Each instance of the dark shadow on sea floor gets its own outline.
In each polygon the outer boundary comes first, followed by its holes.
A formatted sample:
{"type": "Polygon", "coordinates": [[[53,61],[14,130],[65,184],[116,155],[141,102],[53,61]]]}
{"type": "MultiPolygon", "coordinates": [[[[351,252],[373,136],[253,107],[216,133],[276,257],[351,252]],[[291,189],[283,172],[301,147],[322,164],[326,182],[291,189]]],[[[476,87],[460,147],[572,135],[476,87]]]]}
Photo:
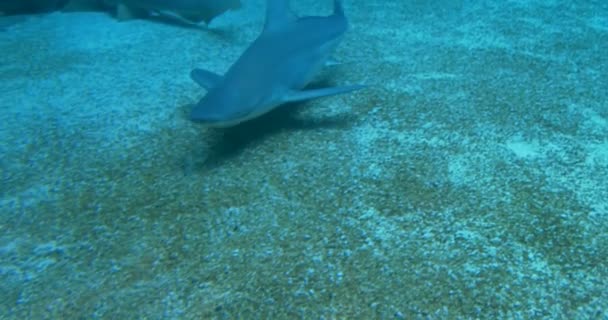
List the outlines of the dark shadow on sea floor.
{"type": "Polygon", "coordinates": [[[262,142],[266,137],[284,132],[302,130],[312,130],[328,128],[347,128],[353,121],[353,117],[347,114],[335,116],[318,118],[305,118],[296,116],[301,107],[305,107],[305,103],[295,103],[282,106],[258,118],[251,120],[230,128],[226,128],[210,130],[210,146],[207,152],[207,157],[200,167],[203,171],[212,169],[222,165],[221,164],[239,155],[247,148],[251,148],[262,142]]]}

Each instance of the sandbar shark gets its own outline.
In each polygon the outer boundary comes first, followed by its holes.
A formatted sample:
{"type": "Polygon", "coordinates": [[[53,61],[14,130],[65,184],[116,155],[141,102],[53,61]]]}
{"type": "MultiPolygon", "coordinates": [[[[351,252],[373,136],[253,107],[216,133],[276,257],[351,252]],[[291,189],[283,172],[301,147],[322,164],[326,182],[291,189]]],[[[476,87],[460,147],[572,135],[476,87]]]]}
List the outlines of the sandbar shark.
{"type": "Polygon", "coordinates": [[[334,0],[333,14],[325,17],[313,16],[297,18],[291,11],[287,0],[267,0],[266,19],[262,32],[229,69],[224,76],[202,69],[195,69],[190,74],[192,79],[208,91],[191,112],[190,119],[212,127],[230,127],[255,118],[268,112],[285,103],[299,101],[350,92],[366,87],[362,85],[331,87],[318,89],[302,90],[311,80],[328,59],[330,54],[337,45],[348,28],[348,24],[340,0],[334,0]]]}
{"type": "Polygon", "coordinates": [[[211,20],[229,10],[235,10],[240,8],[241,4],[240,0],[70,0],[64,8],[69,11],[77,11],[89,9],[97,10],[104,7],[112,7],[116,9],[116,15],[119,20],[126,20],[152,13],[170,17],[191,24],[197,24],[203,21],[208,25],[211,20]]]}

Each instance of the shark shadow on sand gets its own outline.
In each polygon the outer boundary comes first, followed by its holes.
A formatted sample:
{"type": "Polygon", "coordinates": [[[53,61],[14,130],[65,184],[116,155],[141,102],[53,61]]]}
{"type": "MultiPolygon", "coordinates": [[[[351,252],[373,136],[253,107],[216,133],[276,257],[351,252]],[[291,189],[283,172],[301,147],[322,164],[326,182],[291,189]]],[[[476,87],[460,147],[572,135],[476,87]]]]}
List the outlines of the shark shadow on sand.
{"type": "MultiPolygon", "coordinates": [[[[288,132],[306,130],[333,129],[348,129],[355,122],[355,116],[346,112],[331,116],[309,116],[298,115],[302,109],[307,107],[306,102],[294,102],[271,111],[255,119],[227,128],[210,128],[205,137],[207,146],[203,147],[203,143],[199,144],[199,148],[204,148],[204,151],[200,153],[201,157],[195,161],[193,170],[198,172],[212,170],[237,157],[248,148],[254,148],[263,142],[267,137],[288,132]]],[[[191,150],[195,153],[199,151],[191,150]]]]}

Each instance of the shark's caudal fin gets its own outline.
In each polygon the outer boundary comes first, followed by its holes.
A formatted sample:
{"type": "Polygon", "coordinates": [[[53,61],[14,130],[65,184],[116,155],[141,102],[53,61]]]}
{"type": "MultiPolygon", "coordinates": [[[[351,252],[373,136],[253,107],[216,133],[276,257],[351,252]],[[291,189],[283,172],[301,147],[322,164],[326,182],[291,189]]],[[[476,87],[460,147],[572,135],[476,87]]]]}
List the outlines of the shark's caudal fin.
{"type": "Polygon", "coordinates": [[[296,15],[290,10],[289,4],[289,0],[267,0],[266,19],[264,27],[264,32],[281,29],[285,25],[297,19],[296,15]]]}
{"type": "Polygon", "coordinates": [[[283,103],[300,101],[318,98],[328,96],[346,93],[349,92],[365,88],[365,85],[354,85],[350,86],[330,87],[327,88],[315,89],[297,91],[293,91],[288,94],[284,99],[283,103]]]}
{"type": "Polygon", "coordinates": [[[206,70],[202,69],[193,69],[190,74],[191,78],[199,85],[207,90],[209,90],[215,87],[223,80],[222,76],[206,70]]]}

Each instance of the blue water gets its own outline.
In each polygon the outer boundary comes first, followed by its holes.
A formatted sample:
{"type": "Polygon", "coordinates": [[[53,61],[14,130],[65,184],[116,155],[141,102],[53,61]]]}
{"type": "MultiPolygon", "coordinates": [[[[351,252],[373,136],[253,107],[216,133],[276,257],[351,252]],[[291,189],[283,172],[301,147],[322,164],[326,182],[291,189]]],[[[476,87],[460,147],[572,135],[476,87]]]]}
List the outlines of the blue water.
{"type": "MultiPolygon", "coordinates": [[[[210,128],[189,120],[190,111],[206,92],[188,77],[193,68],[204,68],[222,75],[259,34],[264,22],[265,0],[242,0],[242,8],[219,15],[208,25],[183,22],[184,13],[161,16],[140,11],[132,19],[118,19],[114,4],[63,13],[63,1],[2,1],[0,31],[0,313],[1,319],[295,319],[496,319],[608,319],[608,33],[608,3],[597,1],[343,1],[350,28],[312,86],[369,84],[358,92],[282,106],[263,116],[227,129],[210,128]]],[[[291,8],[300,15],[331,15],[333,1],[291,0],[291,8]]]]}

